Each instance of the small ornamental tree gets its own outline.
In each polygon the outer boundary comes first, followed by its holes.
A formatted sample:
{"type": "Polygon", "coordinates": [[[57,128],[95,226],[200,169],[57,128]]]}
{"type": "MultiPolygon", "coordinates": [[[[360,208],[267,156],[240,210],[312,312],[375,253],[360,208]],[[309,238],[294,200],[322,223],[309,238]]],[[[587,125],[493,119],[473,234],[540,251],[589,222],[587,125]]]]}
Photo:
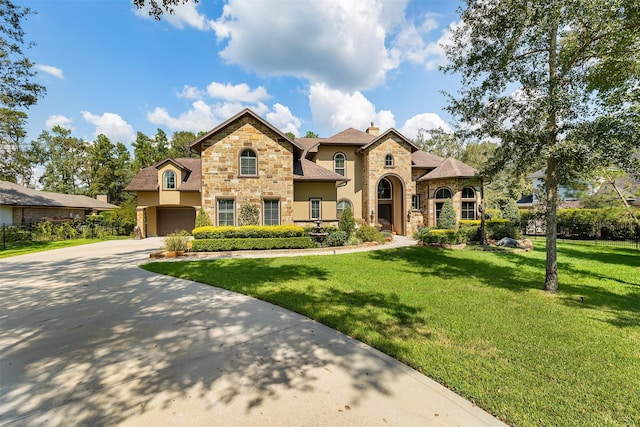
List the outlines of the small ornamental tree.
{"type": "Polygon", "coordinates": [[[239,226],[253,225],[260,225],[260,210],[258,206],[253,204],[249,204],[241,207],[239,216],[238,221],[239,226]]]}
{"type": "Polygon", "coordinates": [[[447,199],[443,204],[442,209],[438,218],[437,219],[437,228],[442,229],[457,229],[457,223],[456,214],[454,209],[452,199],[447,199]]]}
{"type": "Polygon", "coordinates": [[[196,217],[195,222],[195,228],[197,228],[205,226],[211,226],[212,224],[211,220],[209,216],[204,209],[204,208],[201,207],[196,217]]]}
{"type": "Polygon", "coordinates": [[[343,211],[338,226],[340,230],[344,232],[349,236],[352,234],[355,229],[355,219],[353,215],[352,211],[350,207],[346,207],[343,211]]]}
{"type": "Polygon", "coordinates": [[[507,199],[501,208],[502,216],[505,219],[509,219],[513,226],[519,226],[520,222],[520,215],[517,203],[514,199],[507,199]]]}

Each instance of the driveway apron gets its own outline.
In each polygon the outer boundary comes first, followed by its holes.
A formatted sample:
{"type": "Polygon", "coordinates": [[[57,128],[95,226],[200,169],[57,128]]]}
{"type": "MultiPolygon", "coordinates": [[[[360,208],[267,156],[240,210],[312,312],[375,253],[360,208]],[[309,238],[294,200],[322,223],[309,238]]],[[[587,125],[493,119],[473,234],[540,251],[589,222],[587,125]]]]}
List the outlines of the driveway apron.
{"type": "Polygon", "coordinates": [[[0,260],[0,425],[104,425],[145,426],[204,425],[227,426],[479,426],[502,425],[498,420],[427,377],[368,346],[302,316],[258,300],[194,282],[153,274],[137,267],[163,243],[158,239],[111,241],[0,260]]]}

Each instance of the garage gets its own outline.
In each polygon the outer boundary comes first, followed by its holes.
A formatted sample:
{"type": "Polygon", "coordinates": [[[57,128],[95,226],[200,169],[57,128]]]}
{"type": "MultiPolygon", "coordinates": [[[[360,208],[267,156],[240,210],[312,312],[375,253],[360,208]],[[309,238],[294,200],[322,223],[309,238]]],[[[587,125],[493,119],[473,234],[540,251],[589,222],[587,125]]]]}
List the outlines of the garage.
{"type": "Polygon", "coordinates": [[[196,210],[192,207],[157,207],[157,221],[158,235],[162,236],[181,230],[185,230],[189,232],[195,227],[196,210]]]}

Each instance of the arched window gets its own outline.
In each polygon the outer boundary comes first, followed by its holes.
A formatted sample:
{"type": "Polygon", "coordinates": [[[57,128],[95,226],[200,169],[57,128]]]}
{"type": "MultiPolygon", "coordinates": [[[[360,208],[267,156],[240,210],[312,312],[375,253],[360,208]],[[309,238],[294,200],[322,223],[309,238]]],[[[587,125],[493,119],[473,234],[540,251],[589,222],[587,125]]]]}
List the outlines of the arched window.
{"type": "Polygon", "coordinates": [[[163,173],[163,189],[166,190],[172,189],[176,189],[176,176],[174,171],[168,170],[163,173]]]}
{"type": "Polygon", "coordinates": [[[341,153],[336,153],[334,156],[334,172],[343,176],[346,176],[346,158],[345,154],[341,153]]]}
{"type": "Polygon", "coordinates": [[[461,218],[467,220],[476,220],[476,198],[475,190],[471,187],[466,187],[462,190],[462,194],[461,196],[462,200],[461,205],[461,218]]]}
{"type": "Polygon", "coordinates": [[[392,199],[392,185],[390,181],[386,178],[382,178],[379,183],[378,186],[378,199],[381,200],[388,200],[392,199]]]}
{"type": "Polygon", "coordinates": [[[257,176],[257,158],[256,153],[250,149],[246,149],[241,152],[240,159],[240,176],[257,176]]]}
{"type": "Polygon", "coordinates": [[[353,211],[353,207],[351,201],[347,199],[342,199],[337,202],[337,218],[340,219],[344,210],[349,207],[353,211]]]}
{"type": "Polygon", "coordinates": [[[436,190],[434,199],[448,199],[452,198],[452,195],[451,190],[445,187],[443,187],[436,190]]]}
{"type": "Polygon", "coordinates": [[[393,167],[394,165],[394,159],[392,155],[391,154],[387,154],[385,157],[385,167],[393,167]]]}

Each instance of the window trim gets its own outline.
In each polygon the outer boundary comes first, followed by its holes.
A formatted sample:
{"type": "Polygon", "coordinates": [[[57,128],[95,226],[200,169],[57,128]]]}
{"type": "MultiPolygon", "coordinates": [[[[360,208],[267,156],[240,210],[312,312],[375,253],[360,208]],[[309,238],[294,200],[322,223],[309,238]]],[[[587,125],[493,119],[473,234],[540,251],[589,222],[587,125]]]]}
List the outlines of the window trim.
{"type": "Polygon", "coordinates": [[[477,218],[477,211],[475,199],[466,199],[461,201],[461,207],[460,211],[461,215],[461,219],[466,220],[476,220],[477,218]],[[467,212],[472,212],[474,217],[470,218],[465,218],[465,213],[469,213],[467,212]],[[465,211],[465,204],[470,204],[472,205],[472,209],[466,209],[465,211]]]}
{"type": "Polygon", "coordinates": [[[310,219],[315,220],[321,220],[322,218],[322,199],[320,198],[310,198],[309,201],[309,215],[310,219]],[[318,206],[318,216],[316,217],[315,218],[313,214],[314,208],[313,209],[314,202],[317,202],[318,206]]]}
{"type": "Polygon", "coordinates": [[[263,206],[262,213],[262,217],[263,225],[268,226],[276,226],[281,224],[281,219],[280,200],[279,198],[277,199],[263,199],[262,208],[263,206]],[[277,206],[277,216],[276,221],[277,221],[274,225],[274,223],[267,224],[266,217],[267,212],[267,208],[266,206],[267,202],[271,203],[272,202],[276,202],[277,206]]]}
{"type": "Polygon", "coordinates": [[[434,193],[434,199],[437,200],[442,200],[442,201],[453,198],[453,192],[447,187],[439,187],[434,193]],[[447,190],[449,193],[449,197],[438,197],[438,192],[442,191],[440,190],[447,190]]]}
{"type": "MultiPolygon", "coordinates": [[[[235,226],[236,217],[235,206],[235,199],[224,198],[216,199],[216,221],[218,226],[235,226]],[[221,220],[220,216],[223,212],[220,206],[221,202],[231,202],[232,206],[231,211],[233,220],[233,224],[229,225],[230,224],[221,224],[221,220]]],[[[224,213],[229,213],[228,210],[225,210],[224,213]]]]}
{"type": "Polygon", "coordinates": [[[471,200],[476,200],[476,191],[473,187],[469,186],[467,186],[463,188],[461,192],[461,199],[464,200],[470,201],[471,200]],[[470,190],[473,192],[473,196],[469,197],[465,197],[464,195],[464,191],[466,190],[470,190]]]}
{"type": "Polygon", "coordinates": [[[353,204],[350,199],[344,198],[343,199],[339,199],[336,204],[336,215],[338,219],[340,219],[342,214],[342,211],[339,210],[338,207],[341,202],[347,202],[353,213],[353,204]]]}
{"type": "Polygon", "coordinates": [[[384,164],[385,168],[393,168],[395,165],[395,161],[394,156],[390,153],[389,153],[385,155],[384,164]],[[390,159],[390,163],[389,161],[390,159]]]}
{"type": "Polygon", "coordinates": [[[171,169],[164,171],[162,175],[162,180],[163,184],[162,186],[163,190],[176,190],[177,188],[177,176],[175,172],[171,169]],[[169,187],[167,178],[170,173],[173,177],[173,186],[169,187]]]}
{"type": "Polygon", "coordinates": [[[347,177],[346,176],[347,169],[346,171],[347,155],[342,152],[338,152],[334,154],[333,159],[333,165],[334,173],[347,177]],[[336,166],[336,161],[339,156],[342,157],[343,164],[344,165],[340,168],[336,166]],[[341,169],[342,173],[338,171],[341,169]]]}
{"type": "Polygon", "coordinates": [[[245,147],[241,149],[239,156],[239,177],[258,177],[258,156],[256,151],[253,148],[245,147]],[[244,157],[246,159],[253,159],[254,163],[255,173],[243,173],[243,156],[244,152],[249,152],[253,154],[253,157],[244,157]]]}
{"type": "Polygon", "coordinates": [[[379,180],[376,190],[377,190],[377,196],[378,200],[392,200],[393,198],[393,184],[388,178],[384,177],[379,180]],[[388,198],[380,197],[380,186],[383,181],[386,181],[389,185],[389,191],[390,193],[388,198]]]}
{"type": "Polygon", "coordinates": [[[413,194],[411,204],[412,202],[412,210],[421,210],[421,205],[420,194],[413,194]]]}

